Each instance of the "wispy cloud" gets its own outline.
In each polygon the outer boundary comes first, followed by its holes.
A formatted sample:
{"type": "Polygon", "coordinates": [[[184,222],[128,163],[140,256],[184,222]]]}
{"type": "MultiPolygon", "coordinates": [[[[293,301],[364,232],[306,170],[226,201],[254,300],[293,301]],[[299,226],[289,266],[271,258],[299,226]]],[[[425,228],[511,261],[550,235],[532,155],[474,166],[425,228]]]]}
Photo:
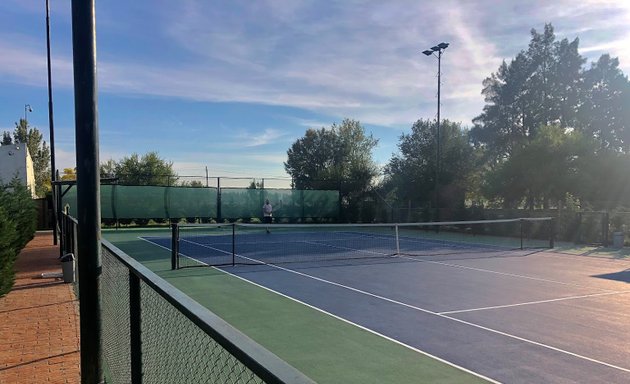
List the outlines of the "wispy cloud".
{"type": "MultiPolygon", "coordinates": [[[[165,51],[181,53],[184,57],[179,61],[166,56],[148,60],[141,54],[112,51],[113,46],[106,46],[99,54],[99,85],[102,92],[170,97],[207,102],[241,102],[298,107],[338,118],[353,117],[365,123],[397,127],[424,118],[435,116],[436,61],[421,55],[421,50],[441,41],[451,42],[442,62],[444,109],[467,123],[482,110],[483,100],[480,94],[482,80],[496,70],[503,59],[509,59],[528,44],[530,27],[541,30],[544,22],[553,21],[561,38],[581,36],[583,54],[596,55],[608,51],[620,57],[623,70],[630,70],[629,2],[592,0],[578,3],[566,0],[552,2],[536,1],[527,3],[455,0],[446,0],[441,8],[425,2],[376,2],[262,1],[253,3],[246,1],[223,2],[219,5],[202,1],[187,0],[178,2],[163,2],[151,12],[163,29],[160,38],[165,51]]],[[[45,83],[45,62],[41,44],[24,35],[3,33],[0,37],[0,51],[12,53],[0,56],[0,74],[10,82],[41,86],[45,83]]],[[[54,56],[55,84],[68,88],[72,86],[71,57],[63,52],[54,56]]],[[[276,131],[268,130],[259,135],[241,137],[248,147],[260,146],[279,138],[276,131]]],[[[124,18],[131,25],[115,24],[110,9],[103,24],[125,31],[143,20],[124,18]]],[[[143,28],[137,28],[126,37],[131,41],[151,41],[151,36],[134,34],[143,28]]]]}
{"type": "Polygon", "coordinates": [[[258,133],[259,132],[253,133],[251,132],[241,133],[237,135],[239,145],[245,147],[254,147],[263,146],[269,144],[274,144],[280,139],[286,136],[286,134],[279,130],[275,129],[266,129],[262,132],[258,133]]]}

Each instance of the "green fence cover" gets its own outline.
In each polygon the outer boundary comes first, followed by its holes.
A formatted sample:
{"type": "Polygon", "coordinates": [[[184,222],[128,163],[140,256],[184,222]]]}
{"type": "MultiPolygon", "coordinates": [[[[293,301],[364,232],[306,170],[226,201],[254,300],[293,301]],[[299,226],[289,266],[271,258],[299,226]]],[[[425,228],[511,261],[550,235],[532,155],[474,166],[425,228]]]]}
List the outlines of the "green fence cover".
{"type": "MultiPolygon", "coordinates": [[[[158,219],[199,217],[200,218],[218,218],[218,192],[216,188],[145,186],[101,185],[101,218],[106,219],[158,219]]],[[[221,217],[225,219],[253,218],[262,216],[262,209],[265,199],[269,199],[274,208],[274,216],[278,218],[337,218],[339,214],[339,191],[276,189],[221,188],[221,217]]],[[[62,208],[68,205],[70,215],[77,217],[76,186],[71,186],[62,198],[62,208]]]]}

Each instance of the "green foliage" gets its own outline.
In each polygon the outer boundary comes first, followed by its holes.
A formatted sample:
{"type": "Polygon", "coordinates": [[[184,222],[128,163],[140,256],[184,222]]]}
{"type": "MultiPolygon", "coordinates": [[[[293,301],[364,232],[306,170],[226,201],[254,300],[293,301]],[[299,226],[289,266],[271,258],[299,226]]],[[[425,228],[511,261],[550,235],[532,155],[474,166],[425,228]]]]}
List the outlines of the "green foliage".
{"type": "Polygon", "coordinates": [[[0,145],[9,145],[13,144],[13,141],[10,132],[6,131],[4,131],[3,134],[2,141],[1,139],[0,145]]]}
{"type": "Polygon", "coordinates": [[[19,251],[33,238],[36,227],[36,208],[29,191],[25,186],[21,185],[19,179],[15,179],[7,185],[0,185],[0,296],[6,294],[12,287],[14,280],[14,264],[19,251]]]}
{"type": "MultiPolygon", "coordinates": [[[[35,191],[36,195],[42,197],[46,195],[51,189],[50,179],[51,175],[50,168],[50,149],[44,140],[41,132],[36,128],[30,128],[26,120],[20,119],[19,123],[17,123],[14,132],[14,143],[25,143],[27,147],[33,163],[35,182],[35,191]]],[[[3,143],[5,138],[3,136],[3,143]]]]}
{"type": "Polygon", "coordinates": [[[597,144],[594,151],[610,150],[627,154],[630,150],[630,100],[630,84],[627,78],[619,68],[619,60],[605,54],[583,74],[583,101],[579,107],[580,129],[596,140],[597,144]]]}
{"type": "Polygon", "coordinates": [[[17,254],[16,248],[14,248],[14,243],[16,242],[17,234],[15,223],[10,220],[4,209],[0,205],[0,296],[2,296],[9,292],[13,285],[15,276],[14,269],[14,265],[17,254]]]}
{"type": "Polygon", "coordinates": [[[536,137],[529,143],[513,152],[511,156],[488,173],[485,185],[485,194],[490,198],[501,199],[504,207],[515,208],[524,205],[532,208],[536,205],[541,205],[547,209],[550,201],[557,202],[562,200],[566,197],[567,191],[574,191],[579,185],[579,169],[584,159],[588,155],[587,144],[579,132],[565,130],[558,125],[541,127],[536,137]]]}
{"type": "Polygon", "coordinates": [[[378,168],[372,159],[372,151],[379,141],[371,135],[366,135],[364,128],[357,120],[344,119],[340,125],[334,124],[330,128],[308,129],[303,137],[294,142],[287,152],[288,158],[284,165],[288,174],[292,176],[294,188],[302,189],[339,190],[348,220],[356,219],[359,211],[361,198],[372,186],[372,182],[378,174],[378,168]]]}
{"type": "Polygon", "coordinates": [[[484,80],[482,93],[485,97],[486,104],[481,115],[474,119],[475,126],[471,131],[472,140],[477,144],[487,147],[486,153],[491,161],[500,161],[535,138],[537,132],[541,127],[552,124],[559,124],[562,128],[575,127],[577,119],[577,107],[581,93],[581,67],[585,60],[578,53],[578,39],[570,42],[566,39],[556,42],[552,25],[546,24],[543,33],[531,32],[532,37],[528,49],[519,53],[509,64],[504,61],[496,73],[484,80]]]}
{"type": "MultiPolygon", "coordinates": [[[[437,156],[436,123],[422,119],[413,124],[411,134],[402,134],[398,145],[399,153],[393,156],[385,169],[385,190],[390,196],[395,195],[394,199],[403,202],[411,202],[415,206],[429,206],[435,196],[437,156]]],[[[474,193],[476,188],[477,156],[468,140],[468,134],[459,124],[444,120],[440,125],[440,173],[439,177],[442,207],[454,207],[459,204],[463,204],[465,193],[474,193]]]]}
{"type": "Polygon", "coordinates": [[[586,60],[578,54],[579,39],[556,41],[552,25],[547,24],[541,34],[532,29],[530,45],[508,63],[504,61],[500,68],[484,81],[483,93],[486,101],[482,114],[475,118],[471,136],[473,143],[485,153],[486,167],[489,171],[485,179],[483,191],[486,197],[506,207],[530,207],[563,204],[567,194],[578,199],[580,204],[605,209],[614,208],[626,200],[623,196],[630,181],[623,169],[629,165],[630,141],[630,83],[619,67],[619,61],[605,54],[587,70],[582,67],[586,60]]]}
{"type": "Polygon", "coordinates": [[[141,156],[135,153],[117,162],[111,159],[106,162],[101,164],[101,177],[117,177],[120,184],[133,185],[175,185],[178,179],[177,175],[173,170],[172,163],[160,158],[157,152],[150,152],[141,156]]]}
{"type": "Polygon", "coordinates": [[[8,184],[0,187],[0,205],[5,211],[9,217],[16,225],[18,233],[14,246],[17,250],[21,250],[33,237],[35,233],[37,220],[37,215],[36,206],[27,187],[21,184],[19,179],[14,179],[8,184]]]}

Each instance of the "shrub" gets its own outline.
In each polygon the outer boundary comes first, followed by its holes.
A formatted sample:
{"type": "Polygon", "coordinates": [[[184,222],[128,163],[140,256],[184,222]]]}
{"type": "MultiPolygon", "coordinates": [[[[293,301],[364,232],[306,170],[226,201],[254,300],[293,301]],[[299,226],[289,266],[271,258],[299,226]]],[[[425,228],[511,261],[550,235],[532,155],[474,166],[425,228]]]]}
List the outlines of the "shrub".
{"type": "Polygon", "coordinates": [[[25,247],[28,242],[33,238],[36,230],[37,220],[37,210],[36,206],[27,187],[21,185],[19,179],[14,179],[8,184],[0,187],[0,206],[4,209],[6,214],[15,224],[17,232],[17,236],[15,240],[14,247],[18,252],[25,247]]]}
{"type": "Polygon", "coordinates": [[[13,285],[15,278],[14,265],[19,253],[34,236],[37,222],[37,213],[35,204],[28,189],[20,184],[19,180],[15,179],[7,185],[0,185],[0,296],[9,292],[13,285]]]}
{"type": "Polygon", "coordinates": [[[14,264],[18,253],[14,246],[16,242],[17,234],[15,223],[9,220],[8,216],[2,207],[0,207],[0,296],[2,296],[9,292],[13,285],[15,277],[14,264]]]}

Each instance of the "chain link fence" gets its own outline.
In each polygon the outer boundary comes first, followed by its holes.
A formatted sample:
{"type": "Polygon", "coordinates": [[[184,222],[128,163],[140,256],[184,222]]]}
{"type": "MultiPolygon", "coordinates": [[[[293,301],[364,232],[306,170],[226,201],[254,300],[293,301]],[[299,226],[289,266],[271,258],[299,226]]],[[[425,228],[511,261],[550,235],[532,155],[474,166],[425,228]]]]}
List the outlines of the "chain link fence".
{"type": "MultiPolygon", "coordinates": [[[[237,330],[220,318],[188,297],[106,240],[102,240],[101,313],[103,347],[102,354],[106,383],[222,383],[245,384],[270,383],[314,383],[309,378],[237,330]]],[[[78,229],[77,220],[65,214],[61,217],[62,241],[61,247],[64,252],[76,251],[78,229]]],[[[77,255],[80,264],[81,255],[77,255]]]]}

